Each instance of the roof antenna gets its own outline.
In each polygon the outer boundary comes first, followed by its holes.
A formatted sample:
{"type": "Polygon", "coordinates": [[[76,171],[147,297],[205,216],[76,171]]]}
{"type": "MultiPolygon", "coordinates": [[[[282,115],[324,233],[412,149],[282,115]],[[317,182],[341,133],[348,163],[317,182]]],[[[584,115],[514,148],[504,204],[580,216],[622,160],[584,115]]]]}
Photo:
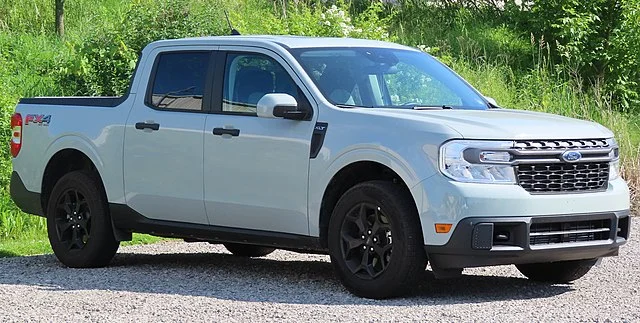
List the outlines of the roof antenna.
{"type": "Polygon", "coordinates": [[[226,10],[224,10],[224,13],[228,24],[231,31],[231,35],[240,35],[240,33],[235,29],[233,27],[229,19],[228,14],[226,10]]]}

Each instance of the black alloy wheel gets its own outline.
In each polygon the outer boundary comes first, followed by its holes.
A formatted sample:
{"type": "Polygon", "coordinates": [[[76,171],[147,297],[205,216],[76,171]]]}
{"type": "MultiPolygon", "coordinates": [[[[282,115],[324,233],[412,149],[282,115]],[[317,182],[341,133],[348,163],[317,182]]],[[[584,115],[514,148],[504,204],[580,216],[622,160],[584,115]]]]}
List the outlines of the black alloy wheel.
{"type": "Polygon", "coordinates": [[[327,241],[331,260],[341,281],[348,290],[356,295],[369,298],[380,299],[403,295],[417,286],[417,282],[422,278],[427,262],[421,226],[415,202],[406,187],[389,181],[376,180],[357,184],[345,192],[335,206],[328,226],[327,241]]]}
{"type": "Polygon", "coordinates": [[[91,231],[91,209],[84,195],[75,188],[72,188],[65,191],[58,199],[55,216],[56,231],[59,241],[69,250],[73,250],[82,249],[87,243],[89,239],[91,231]]]}
{"type": "Polygon", "coordinates": [[[357,276],[364,279],[372,279],[379,276],[387,267],[391,260],[391,255],[393,244],[391,227],[387,216],[382,212],[381,207],[374,204],[364,202],[357,205],[350,210],[345,218],[341,228],[342,246],[342,255],[347,266],[352,273],[357,276]]]}
{"type": "Polygon", "coordinates": [[[73,171],[61,177],[54,186],[49,197],[46,208],[48,236],[54,253],[60,262],[66,266],[76,268],[97,267],[106,266],[111,260],[117,251],[120,242],[114,238],[113,228],[106,196],[99,177],[95,172],[85,171],[73,171]]]}

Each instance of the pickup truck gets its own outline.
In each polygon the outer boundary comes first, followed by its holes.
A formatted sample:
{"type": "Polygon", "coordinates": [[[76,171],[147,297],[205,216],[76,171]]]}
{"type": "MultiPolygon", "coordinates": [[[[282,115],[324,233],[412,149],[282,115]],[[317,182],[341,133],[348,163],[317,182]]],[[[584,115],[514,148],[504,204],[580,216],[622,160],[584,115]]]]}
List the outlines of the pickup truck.
{"type": "Polygon", "coordinates": [[[359,296],[377,299],[404,295],[423,278],[428,262],[436,278],[456,277],[467,267],[514,264],[529,279],[551,283],[566,283],[584,276],[602,257],[615,256],[630,235],[629,190],[619,173],[619,150],[612,132],[597,123],[548,114],[501,108],[436,59],[416,49],[386,42],[352,39],[275,36],[223,36],[156,41],[144,48],[127,94],[122,97],[42,97],[21,99],[11,120],[13,167],[10,196],[24,212],[46,217],[50,242],[57,259],[70,268],[107,266],[122,242],[131,239],[134,232],[224,245],[234,256],[263,257],[276,249],[328,254],[339,278],[348,290],[359,296]]]}

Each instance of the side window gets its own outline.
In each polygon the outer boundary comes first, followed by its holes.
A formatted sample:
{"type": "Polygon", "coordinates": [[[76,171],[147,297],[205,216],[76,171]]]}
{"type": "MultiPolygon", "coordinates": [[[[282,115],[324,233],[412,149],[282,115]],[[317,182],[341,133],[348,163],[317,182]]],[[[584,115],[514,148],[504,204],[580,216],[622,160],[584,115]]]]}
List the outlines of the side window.
{"type": "Polygon", "coordinates": [[[211,54],[207,52],[180,52],[178,53],[164,53],[159,56],[156,63],[155,74],[153,78],[153,84],[149,98],[147,98],[147,102],[157,109],[203,111],[203,99],[208,67],[211,54]]]}
{"type": "Polygon", "coordinates": [[[222,111],[255,115],[257,102],[266,94],[271,93],[284,93],[292,95],[300,103],[298,88],[289,75],[280,64],[268,56],[257,54],[231,53],[227,55],[223,89],[223,98],[222,111]]]}

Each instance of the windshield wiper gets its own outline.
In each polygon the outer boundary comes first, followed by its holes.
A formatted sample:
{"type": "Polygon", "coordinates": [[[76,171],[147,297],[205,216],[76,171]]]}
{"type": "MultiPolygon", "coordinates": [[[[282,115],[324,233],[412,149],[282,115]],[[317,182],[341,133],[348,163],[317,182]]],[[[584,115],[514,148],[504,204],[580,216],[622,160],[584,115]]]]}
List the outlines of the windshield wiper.
{"type": "Polygon", "coordinates": [[[374,108],[370,106],[368,106],[353,105],[343,104],[333,104],[336,106],[342,108],[374,108]]]}
{"type": "Polygon", "coordinates": [[[453,109],[452,107],[447,105],[435,106],[423,106],[415,105],[417,106],[413,106],[412,109],[417,110],[436,110],[449,109],[453,109]]]}
{"type": "Polygon", "coordinates": [[[436,110],[449,109],[453,109],[451,106],[445,105],[426,106],[414,105],[410,105],[396,106],[392,105],[384,106],[386,105],[376,106],[365,106],[357,105],[337,104],[333,104],[336,106],[342,108],[369,108],[392,109],[403,109],[426,110],[436,110]]]}

